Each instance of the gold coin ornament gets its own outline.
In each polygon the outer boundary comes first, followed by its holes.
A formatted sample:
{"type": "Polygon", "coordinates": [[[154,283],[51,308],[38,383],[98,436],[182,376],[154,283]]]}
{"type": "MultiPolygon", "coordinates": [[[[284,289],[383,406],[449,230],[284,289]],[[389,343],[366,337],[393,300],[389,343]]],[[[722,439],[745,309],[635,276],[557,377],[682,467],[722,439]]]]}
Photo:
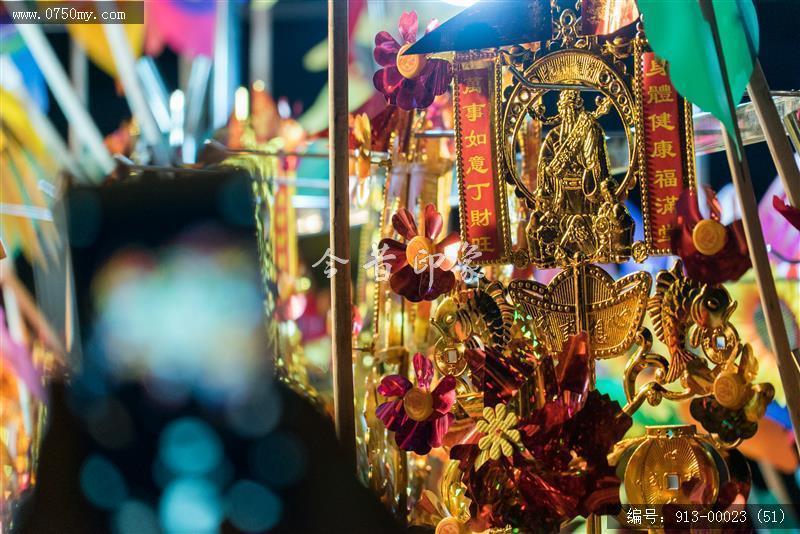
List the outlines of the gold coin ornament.
{"type": "Polygon", "coordinates": [[[698,251],[703,255],[710,256],[718,253],[725,246],[727,239],[725,228],[720,222],[712,219],[704,219],[696,224],[692,233],[693,242],[698,251]]]}
{"type": "Polygon", "coordinates": [[[464,353],[466,348],[464,344],[451,339],[442,337],[436,342],[434,357],[434,361],[438,370],[444,375],[448,375],[459,376],[466,371],[468,364],[464,353]]]}
{"type": "Polygon", "coordinates": [[[718,375],[714,382],[713,389],[713,393],[719,404],[726,408],[733,410],[737,410],[743,407],[747,401],[751,393],[750,384],[738,373],[729,371],[725,371],[718,375]]]}
{"type": "Polygon", "coordinates": [[[719,488],[719,474],[714,460],[704,444],[697,437],[694,425],[667,426],[648,427],[645,438],[632,454],[625,470],[624,485],[629,504],[663,505],[668,504],[690,505],[713,504],[716,500],[719,488]]]}
{"type": "Polygon", "coordinates": [[[409,79],[415,79],[419,77],[427,62],[425,55],[421,54],[416,54],[404,55],[404,52],[410,47],[412,42],[401,47],[398,53],[396,62],[398,70],[403,77],[409,79]]]}

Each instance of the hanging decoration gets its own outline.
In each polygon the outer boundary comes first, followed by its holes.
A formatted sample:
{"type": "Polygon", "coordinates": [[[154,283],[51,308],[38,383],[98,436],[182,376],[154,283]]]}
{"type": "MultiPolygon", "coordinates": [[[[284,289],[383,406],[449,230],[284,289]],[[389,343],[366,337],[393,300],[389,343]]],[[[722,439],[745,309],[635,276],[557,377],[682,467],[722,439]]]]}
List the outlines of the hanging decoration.
{"type": "Polygon", "coordinates": [[[393,162],[385,186],[379,248],[383,255],[385,280],[376,279],[373,317],[359,333],[358,359],[368,353],[370,369],[365,375],[363,476],[399,517],[446,532],[520,531],[555,532],[581,517],[596,525],[596,516],[610,514],[625,522],[625,507],[677,503],[724,508],[750,491],[749,473],[735,447],[755,434],[776,390],[758,377],[759,356],[730,320],[737,305],[722,283],[736,280],[751,267],[738,222],[722,226],[718,206],[710,194],[711,217],[701,217],[697,201],[691,109],[674,74],[686,66],[667,63],[651,49],[634,3],[585,0],[569,7],[558,2],[478,3],[416,41],[416,17],[405,13],[400,24],[402,44],[383,31],[376,37],[377,85],[391,103],[415,112],[404,116],[388,111],[372,120],[373,150],[377,131],[393,162]],[[432,131],[420,130],[440,114],[423,81],[413,89],[420,98],[400,95],[432,61],[452,61],[455,155],[460,233],[435,241],[445,230],[446,195],[431,196],[437,181],[423,179],[420,169],[436,160],[432,131]],[[696,426],[633,427],[633,417],[644,406],[687,400],[696,426]],[[619,403],[596,389],[602,360],[622,360],[619,403]],[[673,253],[682,259],[654,276],[631,263],[673,253]],[[532,278],[540,269],[555,269],[545,284],[532,278]],[[643,212],[643,232],[636,232],[633,207],[643,212]],[[614,137],[627,146],[627,160],[620,162],[614,137]],[[535,13],[536,24],[524,24],[535,13]]]}
{"type": "MultiPolygon", "coordinates": [[[[404,54],[417,39],[418,23],[416,12],[403,12],[399,22],[399,30],[402,42],[398,43],[388,32],[384,31],[377,34],[375,40],[374,59],[382,68],[375,73],[373,80],[376,89],[384,95],[388,103],[407,110],[426,108],[432,104],[434,97],[448,91],[452,77],[451,68],[448,62],[441,59],[429,58],[421,54],[408,55],[404,54]]],[[[426,28],[427,32],[434,26],[435,20],[426,28]]]]}

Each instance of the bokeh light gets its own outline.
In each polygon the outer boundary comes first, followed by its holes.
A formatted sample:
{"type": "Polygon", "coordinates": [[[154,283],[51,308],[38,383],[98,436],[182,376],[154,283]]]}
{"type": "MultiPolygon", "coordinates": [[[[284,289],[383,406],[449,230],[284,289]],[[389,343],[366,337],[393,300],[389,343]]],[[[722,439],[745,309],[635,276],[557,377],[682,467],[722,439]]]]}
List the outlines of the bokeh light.
{"type": "Polygon", "coordinates": [[[253,258],[241,248],[227,243],[224,236],[212,228],[204,227],[191,230],[175,244],[166,247],[157,253],[129,248],[116,253],[94,279],[92,286],[93,298],[98,311],[90,343],[91,357],[119,381],[138,380],[147,384],[150,394],[168,404],[182,403],[188,393],[202,401],[217,404],[245,396],[269,374],[269,359],[263,355],[263,318],[261,286],[253,258]]]}
{"type": "Polygon", "coordinates": [[[197,418],[182,418],[170,423],[161,434],[159,456],[162,463],[174,473],[184,475],[202,475],[208,473],[218,466],[223,456],[222,444],[217,434],[208,424],[197,418]]]}
{"type": "Polygon", "coordinates": [[[80,487],[86,499],[96,507],[106,509],[113,509],[125,500],[127,496],[127,486],[125,480],[118,469],[107,459],[96,454],[88,457],[83,464],[80,471],[80,487]]]}
{"type": "Polygon", "coordinates": [[[248,480],[243,480],[236,483],[230,490],[227,496],[227,514],[230,521],[235,527],[247,533],[262,532],[271,528],[279,521],[281,512],[281,503],[277,496],[261,484],[248,480]]]}
{"type": "Polygon", "coordinates": [[[159,534],[161,531],[159,526],[158,517],[153,509],[143,502],[132,500],[127,500],[117,510],[114,516],[113,521],[114,530],[116,534],[159,534]]]}
{"type": "Polygon", "coordinates": [[[223,518],[223,512],[220,496],[215,485],[205,479],[185,477],[175,480],[166,488],[161,497],[159,508],[159,516],[162,529],[167,534],[208,534],[216,532],[223,518]]]}

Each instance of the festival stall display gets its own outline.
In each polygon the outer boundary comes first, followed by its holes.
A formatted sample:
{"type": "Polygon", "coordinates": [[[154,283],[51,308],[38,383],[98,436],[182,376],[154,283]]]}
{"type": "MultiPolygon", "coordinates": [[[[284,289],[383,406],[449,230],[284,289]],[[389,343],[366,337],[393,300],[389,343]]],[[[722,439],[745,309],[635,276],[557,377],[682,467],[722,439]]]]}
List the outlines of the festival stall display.
{"type": "MultiPolygon", "coordinates": [[[[619,2],[553,1],[479,3],[438,27],[403,12],[396,31],[376,34],[374,86],[388,106],[376,114],[373,98],[349,117],[347,219],[340,230],[356,237],[351,256],[339,257],[330,247],[316,263],[303,256],[303,240],[322,232],[336,202],[297,202],[310,189],[326,194],[340,175],[311,168],[311,162],[338,158],[341,145],[318,149],[336,134],[334,120],[327,131],[311,136],[265,91],[263,81],[231,93],[230,66],[214,69],[212,139],[203,144],[205,94],[211,78],[209,54],[222,59],[237,52],[207,38],[226,29],[207,6],[191,16],[203,36],[179,35],[163,20],[149,28],[144,48],[154,51],[166,44],[193,57],[187,88],[168,97],[152,61],[128,57],[142,48],[142,28],[129,35],[130,51],[109,31],[84,41],[101,47],[107,71],[126,73],[120,80],[135,118],[102,141],[45,40],[34,25],[21,31],[59,102],[90,157],[75,162],[37,114],[3,91],[3,168],[18,179],[4,184],[2,244],[41,264],[56,259],[70,309],[69,273],[49,206],[60,191],[50,177],[63,167],[77,182],[122,179],[139,172],[200,174],[208,167],[245,169],[251,176],[267,325],[265,353],[273,356],[277,375],[341,423],[336,403],[354,406],[357,474],[400,520],[435,528],[438,534],[477,532],[550,532],[580,520],[596,531],[604,514],[630,525],[631,510],[676,504],[724,510],[747,501],[752,479],[744,456],[790,471],[798,466],[789,435],[792,386],[779,362],[785,357],[760,288],[764,283],[746,214],[734,221],[709,189],[701,185],[695,156],[724,148],[726,135],[739,138],[728,154],[769,136],[758,101],[737,111],[703,107],[698,88],[686,85],[686,67],[664,53],[666,19],[649,0],[619,2]],[[331,323],[327,285],[314,283],[315,268],[331,279],[348,262],[354,272],[344,299],[352,327],[352,353],[330,355],[331,323]],[[337,358],[351,367],[354,398],[337,398],[337,358]],[[775,436],[784,437],[781,448],[768,452],[775,436]],[[693,114],[692,102],[711,113],[693,114]]],[[[0,315],[3,339],[2,397],[6,409],[0,422],[4,516],[35,480],[36,448],[45,411],[42,385],[66,350],[12,277],[1,277],[6,308],[17,293],[34,335],[25,335],[24,321],[0,315]]],[[[785,165],[779,165],[789,205],[769,194],[760,209],[775,219],[766,229],[779,276],[776,295],[795,346],[798,338],[797,263],[789,236],[800,223],[785,165]]],[[[797,109],[797,94],[775,99],[782,116],[797,109]]],[[[720,25],[730,25],[730,14],[719,8],[720,25]]],[[[727,37],[716,49],[732,47],[727,37]]]]}
{"type": "MultiPolygon", "coordinates": [[[[373,81],[391,105],[371,123],[373,147],[377,135],[391,140],[381,220],[366,268],[375,270],[369,319],[358,323],[354,346],[359,474],[400,518],[436,527],[437,533],[498,531],[555,531],[581,516],[595,529],[600,515],[615,515],[625,522],[628,506],[699,505],[720,510],[747,500],[751,476],[738,446],[754,434],[776,390],[758,378],[760,355],[731,319],[738,305],[727,288],[752,266],[741,220],[723,226],[713,191],[704,192],[711,211],[707,217],[700,208],[691,104],[672,86],[669,63],[653,52],[634,4],[613,23],[575,5],[527,3],[504,26],[479,3],[418,40],[417,15],[405,12],[399,22],[400,41],[386,31],[376,35],[374,56],[380,67],[373,81]],[[651,426],[632,434],[632,419],[643,405],[688,404],[694,423],[651,426]],[[438,135],[425,124],[444,114],[438,103],[452,90],[454,146],[419,142],[438,135]],[[626,361],[617,377],[626,397],[619,403],[597,389],[598,369],[608,360],[626,361]],[[623,132],[628,164],[612,165],[606,127],[623,132]],[[457,184],[458,224],[449,216],[448,185],[442,176],[452,160],[457,184]],[[665,254],[680,258],[654,276],[636,266],[665,254]],[[636,228],[631,208],[642,212],[642,228],[636,228]],[[554,270],[547,283],[538,281],[544,269],[554,270]],[[630,275],[612,277],[624,263],[630,275]]],[[[363,307],[364,292],[357,285],[353,301],[363,307]]],[[[359,117],[356,138],[365,139],[359,117]]]]}

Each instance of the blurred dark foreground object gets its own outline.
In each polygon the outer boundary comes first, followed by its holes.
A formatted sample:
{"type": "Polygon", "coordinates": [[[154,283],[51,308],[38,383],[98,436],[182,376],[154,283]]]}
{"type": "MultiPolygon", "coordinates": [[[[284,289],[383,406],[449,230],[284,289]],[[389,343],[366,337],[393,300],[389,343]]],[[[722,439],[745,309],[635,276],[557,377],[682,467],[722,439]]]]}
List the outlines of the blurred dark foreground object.
{"type": "MultiPolygon", "coordinates": [[[[85,419],[72,413],[68,387],[56,383],[51,389],[50,425],[42,444],[37,482],[34,492],[22,506],[15,522],[17,534],[91,534],[119,531],[113,514],[87,501],[82,478],[82,468],[90,456],[99,452],[115,459],[115,464],[140,501],[155,503],[161,490],[154,467],[158,462],[158,444],[141,438],[154,431],[160,423],[187,417],[200,417],[211,425],[223,441],[224,455],[231,460],[235,478],[257,479],[259,474],[251,472],[253,455],[248,453],[251,444],[223,423],[219,424],[202,408],[192,403],[171,411],[167,407],[157,414],[149,409],[155,406],[142,386],[127,385],[117,391],[115,397],[132,412],[137,439],[127,451],[110,451],[97,442],[96,433],[86,426],[85,419]]],[[[353,473],[348,472],[331,423],[305,400],[281,384],[270,385],[281,406],[280,420],[271,433],[291,437],[296,446],[295,450],[284,450],[291,458],[281,458],[279,454],[270,455],[273,469],[299,455],[303,458],[303,476],[293,484],[273,489],[280,500],[280,519],[268,532],[293,534],[310,533],[390,533],[403,531],[371,492],[357,481],[353,473]]],[[[242,532],[226,519],[221,526],[221,532],[242,532]]]]}

